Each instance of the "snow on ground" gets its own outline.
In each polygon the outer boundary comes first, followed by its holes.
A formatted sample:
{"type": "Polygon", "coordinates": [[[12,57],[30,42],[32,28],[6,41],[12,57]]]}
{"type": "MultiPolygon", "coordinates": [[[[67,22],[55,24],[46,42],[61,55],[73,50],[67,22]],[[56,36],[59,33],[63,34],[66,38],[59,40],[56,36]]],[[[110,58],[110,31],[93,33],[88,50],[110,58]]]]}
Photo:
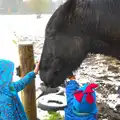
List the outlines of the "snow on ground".
{"type": "Polygon", "coordinates": [[[12,40],[16,40],[16,37],[14,36],[14,32],[16,32],[17,36],[24,36],[35,37],[37,36],[44,37],[45,28],[48,20],[49,20],[49,19],[51,15],[49,14],[45,14],[47,15],[42,15],[42,18],[38,19],[36,19],[36,15],[1,15],[0,18],[0,58],[3,58],[12,60],[17,66],[19,63],[18,58],[18,54],[17,49],[15,44],[13,44],[12,40]]]}

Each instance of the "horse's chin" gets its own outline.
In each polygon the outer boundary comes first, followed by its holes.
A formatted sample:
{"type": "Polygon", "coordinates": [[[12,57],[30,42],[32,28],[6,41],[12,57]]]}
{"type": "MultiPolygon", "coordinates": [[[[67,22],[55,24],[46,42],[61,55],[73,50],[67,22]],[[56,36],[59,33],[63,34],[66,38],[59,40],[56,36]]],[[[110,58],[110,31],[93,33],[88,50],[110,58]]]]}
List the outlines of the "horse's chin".
{"type": "Polygon", "coordinates": [[[50,87],[54,88],[60,86],[62,84],[64,84],[65,76],[64,78],[57,76],[53,75],[48,77],[46,72],[46,76],[44,71],[44,76],[42,72],[40,75],[40,76],[41,79],[44,83],[46,87],[50,87]]]}

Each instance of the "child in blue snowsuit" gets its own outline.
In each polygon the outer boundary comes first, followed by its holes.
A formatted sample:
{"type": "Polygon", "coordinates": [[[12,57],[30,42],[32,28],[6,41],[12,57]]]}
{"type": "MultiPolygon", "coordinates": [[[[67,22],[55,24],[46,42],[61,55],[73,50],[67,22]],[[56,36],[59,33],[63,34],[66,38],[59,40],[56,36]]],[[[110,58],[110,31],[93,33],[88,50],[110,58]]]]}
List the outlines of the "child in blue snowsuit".
{"type": "Polygon", "coordinates": [[[12,82],[13,73],[14,69],[14,63],[10,61],[6,60],[4,60],[0,59],[0,120],[28,120],[25,111],[24,113],[24,109],[18,95],[18,92],[24,89],[26,85],[28,85],[35,77],[35,76],[38,72],[39,66],[39,62],[36,66],[34,70],[34,71],[29,72],[28,74],[18,81],[16,82],[12,82]]]}
{"type": "Polygon", "coordinates": [[[97,84],[84,84],[81,88],[79,85],[75,80],[75,78],[76,77],[73,76],[69,77],[70,81],[69,80],[66,86],[66,90],[67,104],[66,108],[64,109],[65,113],[65,120],[97,120],[97,114],[98,110],[96,104],[96,95],[94,90],[92,90],[98,86],[97,84]]]}

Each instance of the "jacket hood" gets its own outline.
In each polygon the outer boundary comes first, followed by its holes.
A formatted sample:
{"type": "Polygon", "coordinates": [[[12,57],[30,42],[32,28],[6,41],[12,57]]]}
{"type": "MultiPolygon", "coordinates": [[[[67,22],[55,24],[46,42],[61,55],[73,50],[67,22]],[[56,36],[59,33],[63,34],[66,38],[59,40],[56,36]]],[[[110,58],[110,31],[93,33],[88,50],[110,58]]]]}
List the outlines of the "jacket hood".
{"type": "Polygon", "coordinates": [[[13,81],[12,80],[14,69],[14,63],[8,60],[0,59],[0,90],[1,90],[6,87],[10,85],[9,84],[13,81]]]}
{"type": "Polygon", "coordinates": [[[98,110],[97,111],[96,100],[96,95],[94,90],[92,90],[98,86],[97,84],[88,84],[90,85],[86,84],[84,85],[76,91],[75,91],[74,95],[73,104],[73,108],[72,108],[74,112],[79,113],[89,113],[96,114],[98,110]]]}

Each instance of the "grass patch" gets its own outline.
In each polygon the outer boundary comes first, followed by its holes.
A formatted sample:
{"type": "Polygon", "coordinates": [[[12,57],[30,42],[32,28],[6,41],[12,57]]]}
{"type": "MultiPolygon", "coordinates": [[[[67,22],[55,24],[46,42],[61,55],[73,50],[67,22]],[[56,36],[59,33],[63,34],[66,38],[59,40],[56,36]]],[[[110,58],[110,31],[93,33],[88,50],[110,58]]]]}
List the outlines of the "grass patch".
{"type": "Polygon", "coordinates": [[[64,120],[64,117],[60,115],[61,114],[53,111],[48,111],[49,115],[50,116],[45,119],[46,120],[64,120]]]}

